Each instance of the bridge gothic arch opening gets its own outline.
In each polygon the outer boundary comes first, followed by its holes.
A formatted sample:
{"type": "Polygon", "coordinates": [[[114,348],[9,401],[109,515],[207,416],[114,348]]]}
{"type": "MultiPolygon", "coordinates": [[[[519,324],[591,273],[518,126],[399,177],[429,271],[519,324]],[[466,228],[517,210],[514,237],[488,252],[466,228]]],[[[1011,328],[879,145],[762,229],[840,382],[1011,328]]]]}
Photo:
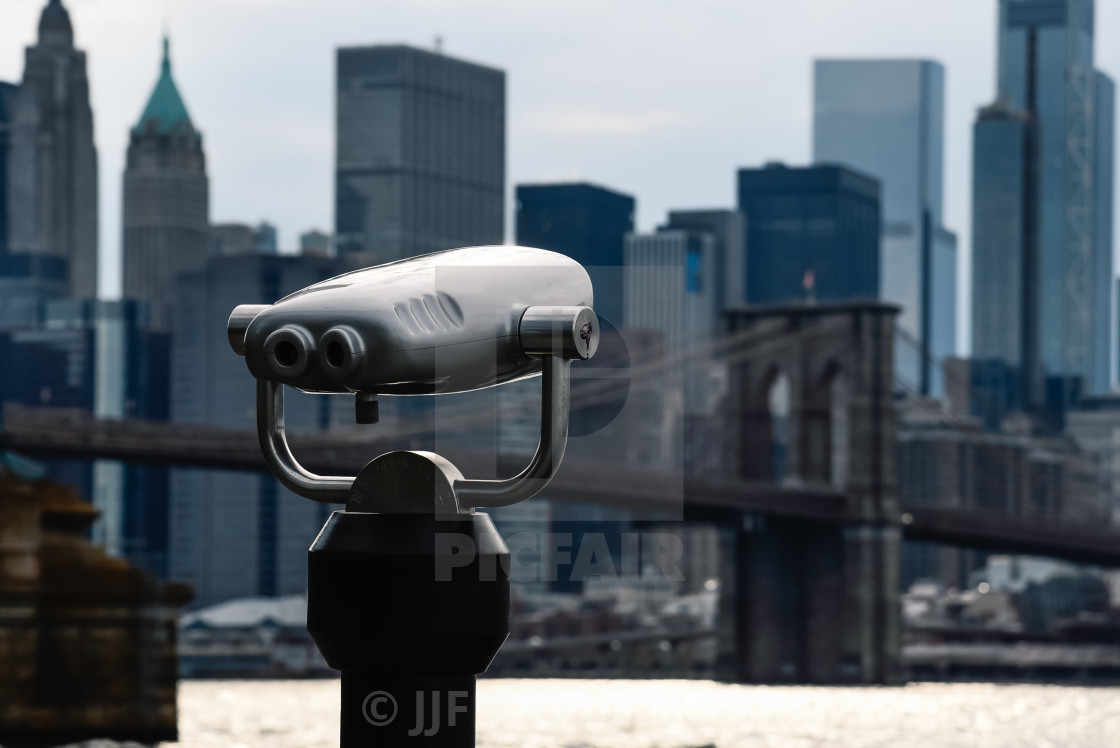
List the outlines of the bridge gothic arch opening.
{"type": "Polygon", "coordinates": [[[778,483],[785,481],[790,475],[791,389],[789,376],[779,368],[774,367],[768,379],[768,385],[765,389],[766,395],[766,411],[769,430],[762,433],[768,436],[770,473],[768,477],[778,483]]]}
{"type": "Polygon", "coordinates": [[[841,491],[846,490],[848,477],[851,452],[851,412],[852,390],[850,377],[837,361],[832,361],[826,369],[821,388],[828,396],[828,421],[827,482],[834,488],[841,491]]]}

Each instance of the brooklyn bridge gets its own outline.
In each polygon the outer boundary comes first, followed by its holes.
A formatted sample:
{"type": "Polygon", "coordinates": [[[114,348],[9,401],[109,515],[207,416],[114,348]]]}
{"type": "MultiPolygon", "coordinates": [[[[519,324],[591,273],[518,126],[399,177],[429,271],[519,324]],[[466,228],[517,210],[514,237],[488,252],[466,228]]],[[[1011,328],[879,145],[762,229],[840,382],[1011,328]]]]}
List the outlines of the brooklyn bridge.
{"type": "MultiPolygon", "coordinates": [[[[735,586],[723,590],[721,612],[734,643],[734,679],[745,682],[892,683],[902,678],[898,555],[903,541],[924,541],[987,551],[1046,556],[1102,566],[1120,566],[1120,530],[1062,510],[1061,496],[1042,507],[1017,499],[1012,505],[968,504],[958,494],[912,500],[900,496],[898,468],[901,441],[894,359],[896,307],[875,303],[734,310],[728,314],[729,334],[709,356],[728,372],[729,391],[721,407],[720,471],[686,471],[606,457],[575,440],[547,493],[548,500],[617,507],[642,516],[713,525],[733,531],[735,586]],[[778,472],[771,395],[779,376],[788,382],[788,414],[778,472]],[[843,381],[843,403],[834,401],[843,381]]],[[[267,472],[254,431],[177,423],[100,419],[82,411],[8,406],[0,422],[0,448],[39,458],[116,461],[175,467],[267,472]]],[[[398,428],[292,433],[293,449],[304,466],[320,474],[353,475],[375,455],[399,446],[404,433],[398,428]]],[[[457,450],[453,460],[466,476],[485,469],[512,475],[521,461],[467,448],[457,450]]],[[[473,415],[465,411],[440,420],[441,428],[470,423],[473,415]]],[[[630,388],[640,388],[645,372],[638,366],[631,371],[630,388]]],[[[572,408],[595,407],[595,392],[584,403],[575,397],[572,408]]]]}

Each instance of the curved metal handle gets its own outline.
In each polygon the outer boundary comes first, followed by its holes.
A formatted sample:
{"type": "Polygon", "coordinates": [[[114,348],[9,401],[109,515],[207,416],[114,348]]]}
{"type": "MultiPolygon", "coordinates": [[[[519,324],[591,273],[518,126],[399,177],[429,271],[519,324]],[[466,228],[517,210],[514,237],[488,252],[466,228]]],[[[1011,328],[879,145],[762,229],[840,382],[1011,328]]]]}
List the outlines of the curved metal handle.
{"type": "Polygon", "coordinates": [[[263,455],[272,471],[284,486],[302,497],[325,503],[347,503],[355,477],[342,476],[322,476],[312,473],[301,466],[292,453],[286,439],[284,419],[284,385],[269,380],[257,379],[257,418],[258,436],[263,455]]]}
{"type": "Polygon", "coordinates": [[[453,487],[461,506],[465,508],[509,506],[531,497],[543,489],[556,473],[564,456],[568,433],[570,394],[570,361],[558,356],[544,356],[542,362],[541,438],[530,464],[515,477],[503,480],[456,480],[453,487]]]}
{"type": "MultiPolygon", "coordinates": [[[[460,504],[464,508],[509,506],[529,498],[543,490],[559,468],[565,452],[568,433],[570,392],[570,361],[556,356],[544,356],[542,362],[541,438],[530,464],[515,477],[503,480],[456,480],[453,487],[460,504]]],[[[303,497],[325,503],[346,503],[355,480],[354,476],[321,476],[310,472],[300,465],[292,453],[286,439],[284,420],[283,385],[272,380],[257,380],[257,422],[260,445],[268,466],[286,488],[303,497]]]]}

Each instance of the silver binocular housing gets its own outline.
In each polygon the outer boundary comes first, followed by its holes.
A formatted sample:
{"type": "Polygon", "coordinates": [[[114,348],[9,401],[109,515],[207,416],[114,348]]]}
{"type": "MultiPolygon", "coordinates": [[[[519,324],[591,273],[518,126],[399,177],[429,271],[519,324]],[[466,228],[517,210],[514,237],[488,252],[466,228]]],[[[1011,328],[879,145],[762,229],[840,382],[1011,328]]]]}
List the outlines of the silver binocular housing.
{"type": "Polygon", "coordinates": [[[411,511],[460,512],[482,506],[506,506],[534,495],[551,479],[563,456],[567,436],[571,362],[594,356],[600,336],[589,275],[579,263],[559,253],[518,246],[484,246],[443,251],[348,273],[308,287],[271,305],[240,305],[231,314],[227,329],[229,342],[258,381],[258,434],[266,461],[283,484],[296,493],[321,502],[345,502],[351,511],[411,511]],[[299,465],[287,445],[283,421],[283,385],[321,394],[357,393],[360,422],[363,404],[375,404],[378,395],[413,395],[464,392],[502,384],[542,373],[541,440],[529,466],[514,478],[493,481],[464,479],[450,463],[434,454],[415,452],[382,454],[356,476],[316,476],[299,465]]]}
{"type": "Polygon", "coordinates": [[[363,393],[401,395],[463,392],[516,380],[541,372],[540,357],[552,354],[570,360],[591,358],[598,344],[598,325],[591,307],[594,291],[584,267],[562,254],[511,245],[450,250],[351,272],[308,287],[269,306],[245,305],[235,308],[228,325],[230,344],[245,359],[252,376],[314,393],[363,393]]]}

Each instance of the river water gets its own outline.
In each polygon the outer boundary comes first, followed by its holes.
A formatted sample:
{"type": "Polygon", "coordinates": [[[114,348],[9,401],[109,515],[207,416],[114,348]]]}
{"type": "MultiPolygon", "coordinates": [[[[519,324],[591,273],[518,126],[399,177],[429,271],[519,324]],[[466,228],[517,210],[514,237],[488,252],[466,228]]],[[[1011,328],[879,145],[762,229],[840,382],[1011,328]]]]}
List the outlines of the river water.
{"type": "MultiPolygon", "coordinates": [[[[1120,688],[971,684],[916,684],[892,688],[763,687],[723,685],[705,681],[528,680],[496,679],[478,683],[478,745],[482,748],[672,748],[760,746],[785,748],[911,746],[1010,748],[1120,748],[1120,688]]],[[[181,748],[337,748],[339,681],[183,681],[179,688],[181,748]]]]}

